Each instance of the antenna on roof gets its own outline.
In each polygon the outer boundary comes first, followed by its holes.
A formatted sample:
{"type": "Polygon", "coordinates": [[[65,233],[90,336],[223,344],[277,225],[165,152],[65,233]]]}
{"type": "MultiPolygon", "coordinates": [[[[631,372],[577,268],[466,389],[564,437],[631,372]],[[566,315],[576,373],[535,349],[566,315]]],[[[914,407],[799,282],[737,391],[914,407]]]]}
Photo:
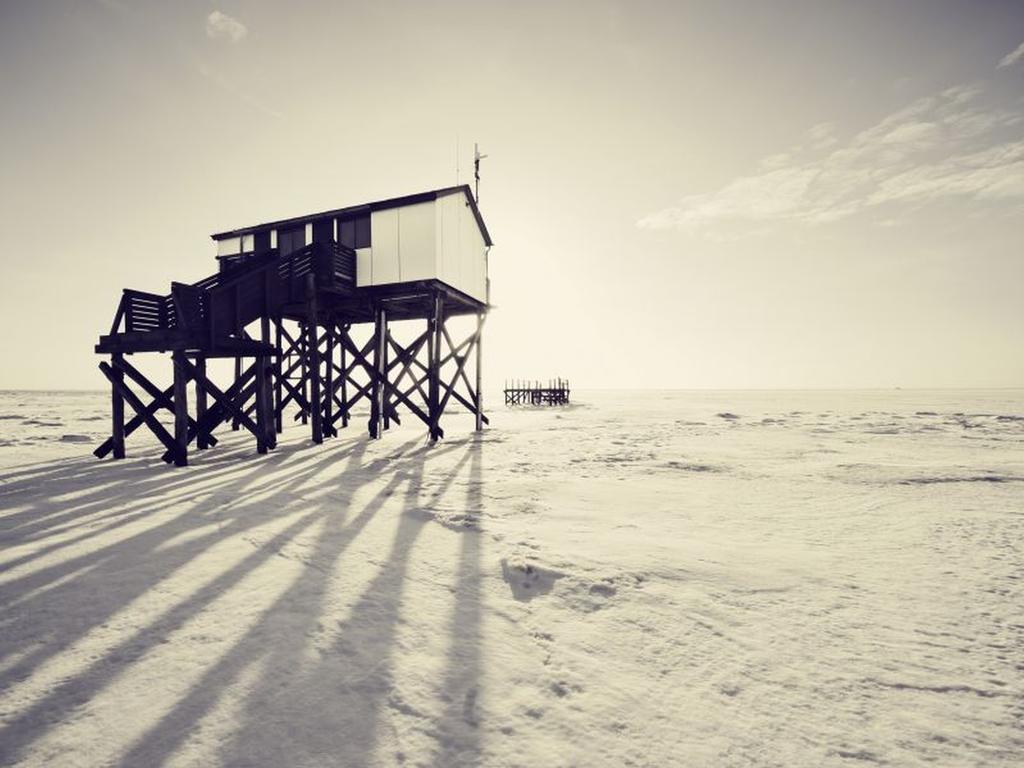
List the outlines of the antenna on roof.
{"type": "Polygon", "coordinates": [[[479,151],[478,144],[474,143],[474,161],[475,197],[476,202],[479,203],[480,163],[481,159],[486,159],[487,155],[482,155],[479,151]]]}

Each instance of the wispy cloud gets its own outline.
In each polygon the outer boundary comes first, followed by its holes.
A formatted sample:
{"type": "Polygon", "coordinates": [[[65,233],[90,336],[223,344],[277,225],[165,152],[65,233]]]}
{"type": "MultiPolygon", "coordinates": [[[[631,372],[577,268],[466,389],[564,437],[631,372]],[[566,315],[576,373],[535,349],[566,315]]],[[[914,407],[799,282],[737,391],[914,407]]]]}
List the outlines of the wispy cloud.
{"type": "Polygon", "coordinates": [[[1011,66],[1024,57],[1024,41],[1017,48],[1003,57],[999,62],[997,66],[997,69],[1011,66]]]}
{"type": "Polygon", "coordinates": [[[203,77],[225,92],[238,99],[253,109],[267,116],[279,119],[284,117],[281,113],[265,103],[260,99],[241,88],[200,59],[194,58],[193,63],[197,72],[203,77]]]}
{"type": "Polygon", "coordinates": [[[838,220],[876,207],[900,203],[921,204],[942,198],[965,197],[981,200],[1024,200],[1024,114],[1019,111],[979,106],[980,86],[960,86],[917,100],[842,143],[837,137],[835,126],[821,123],[808,130],[796,148],[764,158],[755,172],[735,179],[716,191],[686,196],[675,205],[642,217],[638,223],[641,228],[712,232],[726,226],[747,225],[783,221],[817,224],[838,220]]]}
{"type": "Polygon", "coordinates": [[[246,37],[249,29],[240,21],[218,10],[213,10],[206,19],[206,35],[212,39],[226,39],[236,43],[246,37]]]}

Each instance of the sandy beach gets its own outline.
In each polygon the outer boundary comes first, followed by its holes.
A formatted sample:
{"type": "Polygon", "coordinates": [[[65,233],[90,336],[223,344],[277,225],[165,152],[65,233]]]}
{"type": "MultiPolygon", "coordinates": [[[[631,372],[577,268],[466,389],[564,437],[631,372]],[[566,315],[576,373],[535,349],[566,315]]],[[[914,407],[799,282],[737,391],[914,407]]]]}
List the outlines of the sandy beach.
{"type": "Polygon", "coordinates": [[[314,447],[300,424],[286,428],[279,450],[259,457],[245,433],[223,432],[222,444],[178,470],[162,464],[156,444],[131,441],[125,462],[99,461],[88,454],[105,432],[106,397],[99,394],[4,393],[0,425],[0,763],[15,766],[316,766],[632,766],[1017,765],[1024,745],[1024,392],[1005,390],[968,392],[582,392],[569,408],[492,411],[493,426],[478,437],[468,416],[446,419],[447,439],[431,448],[417,426],[393,429],[381,442],[367,441],[359,419],[339,438],[314,447]]]}

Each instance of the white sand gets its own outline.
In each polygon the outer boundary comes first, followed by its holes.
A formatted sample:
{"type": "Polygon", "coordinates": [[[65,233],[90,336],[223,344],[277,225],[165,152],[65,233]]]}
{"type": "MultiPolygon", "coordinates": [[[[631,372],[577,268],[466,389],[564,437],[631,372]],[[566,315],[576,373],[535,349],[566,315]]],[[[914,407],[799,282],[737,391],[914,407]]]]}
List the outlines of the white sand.
{"type": "Polygon", "coordinates": [[[243,433],[220,432],[223,442],[182,470],[164,466],[152,441],[129,440],[129,460],[100,462],[87,455],[107,427],[105,396],[0,394],[0,764],[46,766],[152,765],[311,766],[642,766],[1021,765],[1024,738],[1024,392],[576,393],[581,404],[564,410],[493,412],[494,427],[477,440],[467,417],[447,418],[448,440],[431,449],[413,422],[369,443],[356,423],[341,438],[313,447],[302,427],[288,428],[278,451],[261,458],[243,433]]]}

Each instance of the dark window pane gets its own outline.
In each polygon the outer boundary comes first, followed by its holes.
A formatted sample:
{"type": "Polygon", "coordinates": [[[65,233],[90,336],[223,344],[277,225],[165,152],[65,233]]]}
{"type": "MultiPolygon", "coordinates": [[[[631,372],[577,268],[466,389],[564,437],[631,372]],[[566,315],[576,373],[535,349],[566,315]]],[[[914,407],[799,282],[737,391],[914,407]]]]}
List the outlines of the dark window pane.
{"type": "Polygon", "coordinates": [[[256,254],[259,255],[265,253],[270,249],[270,231],[266,229],[255,232],[254,237],[255,245],[254,249],[256,254]]]}
{"type": "Polygon", "coordinates": [[[350,248],[355,248],[355,221],[351,219],[338,219],[338,242],[350,248]]]}
{"type": "Polygon", "coordinates": [[[368,213],[363,216],[361,216],[355,220],[355,248],[362,248],[371,247],[371,238],[370,215],[368,213]]]}
{"type": "Polygon", "coordinates": [[[330,242],[334,240],[334,223],[333,219],[321,219],[313,222],[312,232],[313,242],[318,243],[330,242]]]}
{"type": "Polygon", "coordinates": [[[290,254],[302,248],[305,243],[305,227],[301,225],[287,230],[281,230],[278,235],[278,244],[279,252],[282,257],[290,254]]]}

